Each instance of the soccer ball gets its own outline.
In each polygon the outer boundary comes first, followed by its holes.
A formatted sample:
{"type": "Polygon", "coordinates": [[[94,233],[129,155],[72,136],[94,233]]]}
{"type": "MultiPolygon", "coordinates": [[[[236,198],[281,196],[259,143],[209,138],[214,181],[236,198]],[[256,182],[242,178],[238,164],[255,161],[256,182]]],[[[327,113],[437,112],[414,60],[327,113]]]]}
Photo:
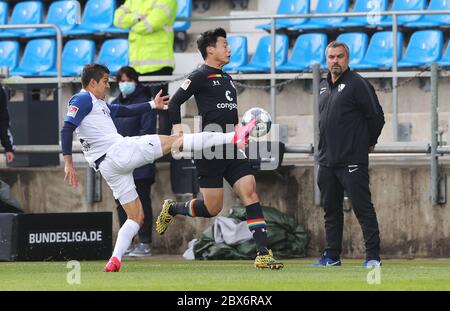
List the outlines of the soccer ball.
{"type": "Polygon", "coordinates": [[[270,130],[272,122],[272,119],[269,113],[263,109],[258,107],[250,109],[243,114],[242,124],[245,125],[251,121],[251,120],[256,119],[256,127],[250,132],[250,136],[257,137],[261,137],[267,134],[270,130]]]}

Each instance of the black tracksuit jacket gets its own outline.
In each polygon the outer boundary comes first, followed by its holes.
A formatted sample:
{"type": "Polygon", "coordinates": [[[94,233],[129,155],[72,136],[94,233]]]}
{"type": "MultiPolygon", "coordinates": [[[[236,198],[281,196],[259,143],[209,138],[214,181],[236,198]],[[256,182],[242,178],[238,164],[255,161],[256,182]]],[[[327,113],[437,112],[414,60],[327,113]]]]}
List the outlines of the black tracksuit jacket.
{"type": "Polygon", "coordinates": [[[319,99],[319,127],[320,135],[319,148],[319,164],[328,167],[339,167],[359,164],[368,165],[368,148],[375,145],[385,122],[383,111],[373,87],[368,81],[348,68],[335,83],[332,83],[330,74],[320,82],[319,99]]]}
{"type": "Polygon", "coordinates": [[[13,142],[11,133],[9,129],[10,123],[10,119],[9,114],[7,108],[7,100],[6,95],[4,90],[0,85],[0,140],[2,145],[5,149],[6,152],[13,152],[14,147],[13,146],[13,142]]]}

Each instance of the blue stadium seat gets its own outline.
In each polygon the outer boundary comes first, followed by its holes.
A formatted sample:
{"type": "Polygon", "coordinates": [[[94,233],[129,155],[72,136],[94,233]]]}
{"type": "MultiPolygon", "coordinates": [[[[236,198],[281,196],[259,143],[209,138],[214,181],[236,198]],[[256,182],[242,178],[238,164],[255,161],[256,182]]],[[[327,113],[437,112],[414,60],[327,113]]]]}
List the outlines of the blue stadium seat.
{"type": "MultiPolygon", "coordinates": [[[[271,39],[271,35],[266,35],[259,40],[257,48],[255,52],[248,65],[240,66],[242,67],[236,68],[240,71],[245,72],[266,72],[270,71],[271,61],[271,44],[270,46],[271,39]]],[[[276,47],[276,66],[279,66],[287,61],[289,44],[287,35],[276,35],[275,43],[276,47]]]]}
{"type": "MultiPolygon", "coordinates": [[[[76,39],[70,40],[65,44],[62,54],[62,76],[79,76],[81,73],[84,65],[93,63],[95,54],[95,45],[94,41],[90,40],[82,39],[76,39]]],[[[57,76],[57,72],[56,68],[39,73],[42,76],[57,76]]]]}
{"type": "MultiPolygon", "coordinates": [[[[15,6],[13,10],[9,24],[13,25],[18,24],[41,24],[43,19],[43,6],[42,2],[38,1],[28,1],[24,2],[18,2],[15,6]]],[[[24,28],[22,29],[12,29],[6,30],[0,33],[0,37],[16,37],[25,35],[37,31],[37,28],[24,28]]]]}
{"type": "Polygon", "coordinates": [[[355,32],[353,33],[344,33],[339,35],[336,40],[345,43],[349,47],[350,53],[350,62],[349,64],[352,68],[354,64],[358,64],[363,61],[365,55],[367,50],[368,44],[369,39],[366,33],[355,32]]]}
{"type": "Polygon", "coordinates": [[[42,72],[53,69],[55,68],[56,52],[56,45],[55,40],[51,39],[33,39],[28,42],[19,65],[16,69],[10,72],[10,75],[15,76],[15,75],[24,76],[38,76],[40,72],[42,72]]]}
{"type": "MultiPolygon", "coordinates": [[[[8,15],[9,7],[7,2],[1,1],[0,2],[0,25],[4,25],[7,24],[8,20],[8,15]]],[[[0,30],[0,36],[1,38],[1,33],[3,33],[3,30],[0,30]]]]}
{"type": "Polygon", "coordinates": [[[424,30],[413,33],[407,46],[405,54],[402,58],[402,60],[398,62],[398,67],[405,67],[428,66],[433,62],[439,60],[442,54],[443,44],[443,32],[436,30],[424,30]]]}
{"type": "Polygon", "coordinates": [[[450,66],[450,41],[448,44],[447,42],[447,47],[442,57],[437,63],[441,66],[447,67],[450,66]]]}
{"type": "MultiPolygon", "coordinates": [[[[342,22],[345,21],[345,17],[332,17],[328,18],[312,18],[306,23],[294,26],[289,28],[293,30],[312,29],[332,28],[339,27],[342,22]]],[[[331,13],[344,13],[348,11],[349,5],[349,0],[318,0],[317,6],[315,12],[316,13],[324,14],[331,13]]]]}
{"type": "Polygon", "coordinates": [[[19,56],[20,50],[19,43],[15,41],[0,41],[0,67],[9,67],[9,71],[10,71],[14,70],[17,66],[19,61],[19,56]]]}
{"type": "MultiPolygon", "coordinates": [[[[427,27],[446,26],[450,25],[450,14],[446,14],[426,15],[424,14],[422,18],[415,22],[408,23],[404,26],[411,27],[427,27]]],[[[450,0],[431,0],[427,9],[427,11],[446,10],[450,10],[450,0]]]]}
{"type": "MultiPolygon", "coordinates": [[[[425,10],[426,6],[426,0],[394,0],[394,1],[390,10],[393,11],[421,11],[425,10]]],[[[423,15],[398,15],[397,17],[398,25],[402,25],[413,22],[418,21],[423,15]]],[[[392,17],[388,16],[385,20],[379,23],[379,26],[392,26],[392,17]]]]}
{"type": "Polygon", "coordinates": [[[99,33],[127,33],[128,30],[115,27],[113,24],[114,13],[116,8],[116,0],[88,0],[85,6],[81,23],[74,28],[67,31],[67,35],[79,35],[99,33]]]}
{"type": "MultiPolygon", "coordinates": [[[[188,18],[192,17],[192,0],[178,0],[178,8],[177,17],[180,18],[188,18]]],[[[191,26],[191,22],[185,21],[176,21],[174,25],[174,31],[179,32],[187,31],[191,26]]]]}
{"type": "Polygon", "coordinates": [[[325,51],[327,44],[327,37],[325,34],[317,33],[309,33],[298,36],[294,45],[291,56],[289,61],[276,67],[277,71],[300,71],[309,70],[312,65],[317,63],[324,67],[326,66],[325,51]]]}
{"type": "MultiPolygon", "coordinates": [[[[381,31],[374,34],[371,39],[365,55],[363,61],[357,64],[352,65],[352,69],[372,69],[376,68],[383,69],[387,69],[392,67],[393,59],[393,35],[391,31],[381,31]]],[[[403,37],[402,33],[398,32],[397,41],[397,49],[398,61],[401,57],[403,42],[403,37]]]]}
{"type": "MultiPolygon", "coordinates": [[[[78,17],[81,11],[79,2],[75,0],[67,0],[63,1],[57,1],[52,3],[49,8],[46,19],[46,24],[55,24],[60,27],[63,34],[67,34],[67,32],[75,27],[78,17]]],[[[44,36],[53,36],[57,32],[53,29],[48,28],[46,29],[40,29],[37,31],[26,35],[29,37],[44,36]]]]}
{"type": "Polygon", "coordinates": [[[231,51],[231,58],[229,63],[222,68],[223,71],[236,71],[240,67],[246,65],[248,60],[248,56],[247,37],[245,36],[230,36],[226,38],[231,51]]]}
{"type": "MultiPolygon", "coordinates": [[[[276,14],[281,14],[285,15],[292,14],[306,14],[310,13],[310,0],[281,0],[277,9],[276,14]]],[[[289,19],[276,19],[275,26],[276,24],[276,29],[287,28],[305,23],[309,19],[301,18],[291,18],[289,19]]],[[[271,26],[270,22],[265,24],[261,24],[256,26],[256,28],[267,30],[271,30],[271,26]]]]}
{"type": "Polygon", "coordinates": [[[3,1],[0,1],[0,25],[4,25],[7,24],[8,20],[8,12],[9,10],[8,3],[3,1]]]}
{"type": "Polygon", "coordinates": [[[340,27],[346,27],[369,26],[376,26],[382,21],[387,18],[386,16],[376,15],[376,12],[383,12],[387,10],[388,4],[388,0],[372,0],[368,1],[364,0],[356,0],[355,5],[352,12],[357,13],[367,12],[369,14],[366,16],[354,17],[350,17],[345,21],[341,23],[340,27]]]}
{"type": "Polygon", "coordinates": [[[98,55],[97,63],[107,66],[110,71],[112,75],[116,74],[119,69],[123,66],[127,66],[129,62],[128,57],[128,39],[111,39],[104,41],[103,45],[102,45],[98,55]]]}

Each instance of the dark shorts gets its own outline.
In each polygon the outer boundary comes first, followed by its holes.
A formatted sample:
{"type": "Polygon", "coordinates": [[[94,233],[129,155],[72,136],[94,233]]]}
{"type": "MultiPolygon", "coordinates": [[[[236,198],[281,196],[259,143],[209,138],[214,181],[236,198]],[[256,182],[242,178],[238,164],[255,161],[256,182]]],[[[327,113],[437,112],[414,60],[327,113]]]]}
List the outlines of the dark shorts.
{"type": "Polygon", "coordinates": [[[254,175],[254,170],[246,159],[215,159],[209,160],[201,159],[199,160],[195,160],[195,164],[198,172],[198,180],[200,188],[223,188],[223,179],[225,179],[231,186],[242,177],[249,175],[254,175]]]}

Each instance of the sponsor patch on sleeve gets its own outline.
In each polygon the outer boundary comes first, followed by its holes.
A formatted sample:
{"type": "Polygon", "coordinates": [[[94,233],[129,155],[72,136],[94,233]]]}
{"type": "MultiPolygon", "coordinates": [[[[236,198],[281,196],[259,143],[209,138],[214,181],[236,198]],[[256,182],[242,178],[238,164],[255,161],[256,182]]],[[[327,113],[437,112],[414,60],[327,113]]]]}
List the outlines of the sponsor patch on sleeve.
{"type": "Polygon", "coordinates": [[[184,90],[186,91],[191,83],[191,80],[190,79],[186,79],[182,84],[180,87],[184,90]]]}
{"type": "Polygon", "coordinates": [[[78,107],[71,105],[69,105],[68,109],[67,116],[74,118],[75,118],[76,115],[79,109],[78,107]]]}

